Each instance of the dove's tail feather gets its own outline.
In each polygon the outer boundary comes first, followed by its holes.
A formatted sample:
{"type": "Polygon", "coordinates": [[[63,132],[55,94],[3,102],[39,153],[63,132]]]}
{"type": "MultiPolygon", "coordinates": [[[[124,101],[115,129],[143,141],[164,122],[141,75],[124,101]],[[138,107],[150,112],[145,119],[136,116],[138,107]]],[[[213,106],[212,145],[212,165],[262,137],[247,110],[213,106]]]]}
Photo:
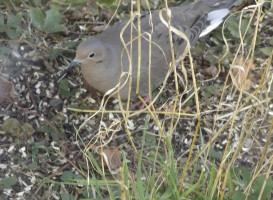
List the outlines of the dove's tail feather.
{"type": "Polygon", "coordinates": [[[200,37],[204,36],[216,28],[223,22],[224,18],[228,15],[229,11],[230,8],[234,5],[237,0],[202,0],[211,7],[212,7],[212,11],[208,13],[207,14],[207,18],[205,30],[204,28],[199,36],[200,37]]]}

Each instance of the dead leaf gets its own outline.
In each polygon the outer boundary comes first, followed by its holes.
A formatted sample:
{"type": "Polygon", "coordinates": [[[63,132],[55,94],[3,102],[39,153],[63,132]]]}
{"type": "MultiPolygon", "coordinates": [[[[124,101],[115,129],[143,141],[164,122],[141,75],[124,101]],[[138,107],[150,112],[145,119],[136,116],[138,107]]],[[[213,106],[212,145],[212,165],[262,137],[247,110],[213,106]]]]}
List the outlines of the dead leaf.
{"type": "Polygon", "coordinates": [[[71,16],[71,19],[78,20],[80,20],[84,18],[85,12],[82,11],[84,10],[72,9],[71,10],[72,12],[70,16],[71,16]]]}
{"type": "Polygon", "coordinates": [[[190,110],[190,106],[187,106],[183,108],[182,111],[184,113],[188,113],[190,110]]]}
{"type": "Polygon", "coordinates": [[[200,72],[205,76],[210,77],[214,77],[218,74],[218,70],[219,71],[217,67],[212,65],[213,66],[207,67],[209,68],[201,69],[200,72]]]}
{"type": "Polygon", "coordinates": [[[53,63],[52,62],[48,62],[45,58],[43,61],[43,62],[46,67],[47,70],[52,73],[54,72],[53,65],[53,63]]]}
{"type": "MultiPolygon", "coordinates": [[[[172,103],[165,103],[161,108],[160,110],[168,112],[179,112],[179,107],[177,104],[176,108],[176,111],[174,111],[174,104],[172,103]]],[[[184,113],[188,113],[190,109],[190,107],[188,106],[184,107],[182,107],[180,111],[180,112],[184,113]]]]}
{"type": "Polygon", "coordinates": [[[122,156],[120,151],[119,148],[113,148],[103,147],[97,146],[93,144],[90,144],[90,148],[94,150],[97,153],[103,157],[103,159],[108,167],[111,173],[114,174],[118,173],[118,169],[122,166],[122,156]]]}
{"type": "Polygon", "coordinates": [[[8,81],[1,77],[0,78],[0,103],[8,103],[12,101],[13,91],[14,93],[14,87],[12,83],[8,81]]]}
{"type": "Polygon", "coordinates": [[[115,171],[119,169],[122,165],[121,154],[120,150],[117,148],[103,148],[100,154],[101,155],[103,156],[104,160],[106,163],[108,167],[111,172],[111,173],[115,173],[115,171]]]}
{"type": "Polygon", "coordinates": [[[231,68],[231,76],[233,84],[235,85],[237,89],[245,91],[249,90],[252,87],[253,83],[251,79],[249,77],[249,72],[255,69],[255,66],[252,59],[246,62],[244,62],[243,58],[239,58],[234,64],[231,68]]]}

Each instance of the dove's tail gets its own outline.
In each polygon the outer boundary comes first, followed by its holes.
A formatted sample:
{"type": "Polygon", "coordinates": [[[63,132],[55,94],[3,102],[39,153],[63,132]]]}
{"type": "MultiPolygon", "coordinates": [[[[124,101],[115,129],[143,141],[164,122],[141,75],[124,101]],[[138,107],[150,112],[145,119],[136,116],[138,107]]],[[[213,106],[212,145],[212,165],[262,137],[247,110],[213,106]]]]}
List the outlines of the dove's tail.
{"type": "Polygon", "coordinates": [[[209,13],[207,13],[206,25],[205,30],[204,28],[199,36],[200,37],[201,37],[207,34],[213,30],[221,24],[226,16],[228,15],[229,11],[230,8],[234,5],[237,0],[201,0],[211,7],[212,12],[211,10],[209,13]]]}

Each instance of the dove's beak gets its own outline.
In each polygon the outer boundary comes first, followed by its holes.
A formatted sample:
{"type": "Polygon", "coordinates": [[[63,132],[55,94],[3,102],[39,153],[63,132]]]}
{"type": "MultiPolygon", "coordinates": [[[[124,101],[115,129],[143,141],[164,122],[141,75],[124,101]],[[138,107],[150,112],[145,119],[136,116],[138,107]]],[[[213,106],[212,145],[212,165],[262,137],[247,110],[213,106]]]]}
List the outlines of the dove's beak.
{"type": "Polygon", "coordinates": [[[68,69],[69,69],[79,64],[81,64],[82,61],[79,59],[75,59],[77,58],[73,59],[67,68],[68,69]]]}
{"type": "Polygon", "coordinates": [[[57,73],[58,75],[58,77],[62,77],[57,80],[58,83],[64,76],[69,69],[76,66],[76,65],[81,64],[81,60],[80,59],[76,59],[76,58],[72,60],[68,66],[57,73]]]}

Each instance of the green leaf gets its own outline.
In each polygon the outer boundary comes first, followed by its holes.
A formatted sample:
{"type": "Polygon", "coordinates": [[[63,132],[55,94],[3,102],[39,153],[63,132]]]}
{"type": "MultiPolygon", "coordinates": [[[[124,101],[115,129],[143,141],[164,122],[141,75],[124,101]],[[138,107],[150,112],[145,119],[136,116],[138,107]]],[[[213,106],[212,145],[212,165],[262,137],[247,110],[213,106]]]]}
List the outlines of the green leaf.
{"type": "Polygon", "coordinates": [[[173,190],[172,192],[171,188],[167,188],[164,192],[159,199],[160,200],[167,200],[171,198],[173,190]]]}
{"type": "Polygon", "coordinates": [[[3,178],[0,182],[0,189],[9,189],[18,182],[17,178],[13,177],[5,177],[7,178],[3,178]]]}
{"type": "Polygon", "coordinates": [[[233,37],[238,38],[239,38],[238,27],[238,22],[234,20],[229,20],[227,24],[227,29],[229,30],[233,37]]]}
{"type": "Polygon", "coordinates": [[[81,6],[81,7],[86,6],[87,3],[90,3],[92,4],[92,0],[91,3],[90,0],[69,0],[69,4],[70,2],[72,7],[81,6]]]}
{"type": "Polygon", "coordinates": [[[11,53],[11,49],[5,46],[0,46],[0,55],[2,55],[6,56],[10,54],[11,53]]]}
{"type": "Polygon", "coordinates": [[[232,169],[231,168],[231,172],[234,180],[240,184],[238,185],[243,187],[243,188],[247,187],[247,186],[249,183],[251,179],[251,174],[247,168],[243,167],[237,167],[232,169]]]}
{"type": "Polygon", "coordinates": [[[263,191],[262,198],[260,199],[271,199],[271,193],[273,189],[273,183],[271,178],[269,177],[267,181],[265,179],[265,175],[258,177],[255,181],[252,188],[253,189],[253,193],[249,199],[258,199],[259,196],[262,190],[262,187],[265,181],[266,181],[266,183],[265,187],[263,191]]]}
{"type": "Polygon", "coordinates": [[[74,49],[78,46],[79,42],[69,41],[67,41],[64,45],[65,48],[68,49],[74,49]]]}
{"type": "Polygon", "coordinates": [[[48,158],[50,148],[46,147],[43,143],[41,143],[38,142],[33,145],[35,146],[32,146],[32,152],[31,150],[32,154],[31,155],[32,159],[32,163],[33,165],[31,166],[35,168],[40,158],[45,159],[47,156],[48,158]]]}
{"type": "Polygon", "coordinates": [[[49,49],[48,54],[49,55],[47,55],[50,60],[53,60],[57,58],[61,53],[62,52],[58,49],[57,49],[51,48],[53,49],[49,49]]]}
{"type": "Polygon", "coordinates": [[[4,17],[0,12],[0,32],[6,32],[7,28],[4,22],[4,17]]]}
{"type": "Polygon", "coordinates": [[[2,126],[3,131],[9,133],[10,133],[14,136],[19,136],[20,132],[21,124],[17,119],[13,118],[8,118],[10,119],[5,120],[2,126]]]}
{"type": "Polygon", "coordinates": [[[40,168],[40,164],[39,166],[36,161],[33,161],[26,166],[31,170],[36,170],[40,168]]]}
{"type": "Polygon", "coordinates": [[[64,181],[68,181],[74,179],[74,173],[73,173],[69,171],[64,171],[61,177],[61,180],[64,181]]]}
{"type": "MultiPolygon", "coordinates": [[[[240,26],[239,23],[239,19],[237,18],[232,17],[229,21],[228,19],[227,25],[227,29],[229,30],[233,37],[238,38],[240,38],[239,32],[239,28],[240,28],[242,36],[243,35],[244,35],[248,25],[249,21],[249,19],[242,19],[240,26]]],[[[254,31],[253,30],[250,25],[247,31],[248,34],[250,34],[254,31]]]]}
{"type": "Polygon", "coordinates": [[[49,33],[53,33],[60,32],[64,30],[62,25],[60,24],[61,20],[61,17],[59,11],[55,8],[54,8],[47,11],[46,10],[46,15],[44,27],[44,30],[49,33]]]}
{"type": "Polygon", "coordinates": [[[42,5],[41,0],[33,0],[33,4],[38,7],[41,7],[42,5]]]}
{"type": "Polygon", "coordinates": [[[76,198],[74,196],[67,193],[62,192],[61,195],[61,199],[64,200],[73,200],[76,198]]]}
{"type": "Polygon", "coordinates": [[[235,191],[233,195],[232,194],[232,199],[233,199],[236,200],[234,199],[239,200],[245,200],[245,196],[243,192],[239,191],[235,191]]]}
{"type": "Polygon", "coordinates": [[[209,178],[208,187],[208,192],[210,193],[212,192],[213,184],[214,183],[217,171],[216,166],[214,161],[211,167],[209,178]]]}
{"type": "Polygon", "coordinates": [[[12,15],[9,15],[7,19],[7,23],[6,25],[2,24],[2,22],[4,23],[3,19],[0,19],[0,28],[2,32],[6,32],[7,36],[11,39],[14,39],[20,35],[23,31],[21,27],[19,26],[21,21],[21,16],[19,14],[15,15],[11,14],[12,15]]]}
{"type": "Polygon", "coordinates": [[[17,37],[17,34],[15,29],[8,29],[6,32],[7,36],[11,39],[13,39],[17,37]]]}
{"type": "Polygon", "coordinates": [[[22,130],[22,132],[24,135],[31,136],[35,131],[31,124],[28,123],[24,123],[21,128],[22,130]]]}
{"type": "Polygon", "coordinates": [[[5,66],[10,64],[11,62],[9,58],[11,57],[7,56],[11,53],[11,49],[6,47],[7,46],[2,45],[4,46],[0,46],[0,60],[2,61],[2,65],[6,65],[5,66]]]}
{"type": "Polygon", "coordinates": [[[11,62],[8,55],[11,53],[11,49],[3,45],[1,46],[0,47],[0,60],[2,60],[2,64],[5,65],[9,65],[11,62]]]}
{"type": "Polygon", "coordinates": [[[114,0],[99,0],[100,3],[106,4],[110,6],[111,5],[116,1],[114,0]]]}
{"type": "Polygon", "coordinates": [[[111,0],[98,0],[100,1],[96,1],[96,3],[100,8],[105,9],[115,10],[117,8],[118,2],[119,1],[111,0]]]}
{"type": "Polygon", "coordinates": [[[272,44],[273,46],[273,37],[272,37],[269,42],[271,46],[272,44]]]}
{"type": "Polygon", "coordinates": [[[93,15],[91,16],[95,16],[99,14],[99,8],[97,4],[93,3],[92,5],[91,3],[90,9],[90,13],[93,15]]]}
{"type": "Polygon", "coordinates": [[[215,159],[221,160],[223,156],[222,152],[221,151],[217,151],[213,148],[210,148],[209,155],[210,156],[215,159]]]}
{"type": "Polygon", "coordinates": [[[15,27],[17,28],[9,28],[6,32],[7,36],[11,39],[14,39],[20,36],[23,31],[21,27],[19,26],[15,27]]]}
{"type": "Polygon", "coordinates": [[[64,171],[61,177],[61,180],[65,182],[66,181],[70,181],[74,179],[83,179],[83,176],[79,174],[72,173],[71,171],[64,171]]]}
{"type": "Polygon", "coordinates": [[[12,27],[14,28],[18,27],[21,21],[21,16],[19,14],[15,15],[11,15],[13,14],[9,15],[7,21],[7,25],[8,27],[12,27]]]}
{"type": "Polygon", "coordinates": [[[83,176],[80,174],[74,174],[74,179],[83,179],[83,176]]]}
{"type": "Polygon", "coordinates": [[[260,51],[267,56],[271,56],[273,49],[273,47],[263,47],[265,48],[261,48],[260,51]]]}
{"type": "Polygon", "coordinates": [[[30,18],[32,23],[38,30],[43,31],[45,17],[43,13],[40,9],[36,8],[30,8],[29,15],[30,18]]]}
{"type": "Polygon", "coordinates": [[[211,47],[204,55],[204,59],[208,61],[209,63],[214,64],[218,62],[219,56],[217,54],[223,50],[219,47],[221,46],[213,46],[215,47],[211,47]]]}
{"type": "Polygon", "coordinates": [[[62,96],[66,97],[66,98],[74,96],[71,94],[71,92],[69,86],[69,82],[67,81],[69,80],[63,79],[62,80],[58,82],[58,88],[59,92],[62,96]]]}

